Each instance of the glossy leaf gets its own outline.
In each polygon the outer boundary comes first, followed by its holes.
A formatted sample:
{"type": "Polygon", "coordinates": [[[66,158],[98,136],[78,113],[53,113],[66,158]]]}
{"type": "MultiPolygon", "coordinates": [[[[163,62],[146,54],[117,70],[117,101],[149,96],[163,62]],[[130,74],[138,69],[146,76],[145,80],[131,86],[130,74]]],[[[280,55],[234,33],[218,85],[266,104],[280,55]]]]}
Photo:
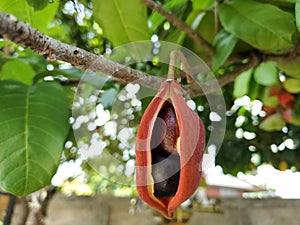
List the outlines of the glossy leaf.
{"type": "Polygon", "coordinates": [[[263,63],[262,63],[255,69],[254,74],[254,78],[257,83],[261,85],[267,86],[271,86],[276,84],[279,83],[278,72],[274,62],[265,62],[263,63]]]}
{"type": "Polygon", "coordinates": [[[3,65],[0,72],[0,78],[1,80],[8,79],[13,79],[18,80],[26,84],[32,84],[33,77],[35,76],[35,72],[31,66],[27,63],[17,60],[10,60],[3,65]],[[25,74],[24,76],[20,76],[20,74],[25,74]]]}
{"type": "Polygon", "coordinates": [[[224,31],[220,31],[216,36],[213,44],[215,48],[215,54],[213,58],[212,65],[213,72],[214,71],[216,71],[220,66],[224,64],[224,63],[232,52],[238,40],[236,36],[227,32],[223,30],[224,31]]]}
{"type": "Polygon", "coordinates": [[[286,122],[285,122],[281,113],[275,113],[266,118],[260,123],[259,128],[266,131],[280,131],[285,126],[286,122]]]}
{"type": "Polygon", "coordinates": [[[290,76],[298,78],[300,78],[300,57],[298,57],[292,60],[288,58],[286,59],[284,59],[276,63],[277,67],[283,72],[290,76]]]}
{"type": "Polygon", "coordinates": [[[283,3],[296,3],[297,0],[277,0],[276,3],[277,1],[280,6],[280,2],[283,3]]]}
{"type": "MultiPolygon", "coordinates": [[[[264,87],[264,89],[262,93],[261,100],[263,102],[264,106],[271,107],[277,107],[279,102],[278,95],[279,95],[281,90],[279,89],[278,94],[274,93],[274,89],[277,89],[277,87],[271,86],[273,87],[268,86],[270,87],[264,87]]],[[[278,87],[280,88],[280,86],[278,87]]]]}
{"type": "Polygon", "coordinates": [[[252,68],[246,71],[245,71],[238,76],[235,80],[234,84],[233,95],[236,98],[238,98],[248,94],[249,86],[251,79],[253,71],[253,69],[252,68]]]}
{"type": "Polygon", "coordinates": [[[102,0],[92,0],[93,4],[94,16],[96,20],[100,25],[103,30],[103,34],[112,42],[114,46],[118,46],[122,44],[128,43],[141,40],[146,40],[150,38],[148,28],[147,22],[146,5],[141,2],[143,1],[135,0],[127,0],[129,1],[117,0],[108,1],[102,0]]]}
{"type": "Polygon", "coordinates": [[[202,10],[213,6],[215,1],[213,0],[200,0],[202,1],[196,0],[192,0],[193,4],[193,5],[194,10],[202,10]]]}
{"type": "Polygon", "coordinates": [[[69,109],[68,100],[62,88],[59,84],[52,82],[47,82],[39,83],[33,86],[28,86],[19,82],[10,80],[0,81],[0,146],[0,187],[6,191],[16,195],[23,196],[33,192],[49,184],[51,178],[54,174],[57,168],[63,147],[63,145],[69,129],[68,119],[69,113],[69,109]]]}
{"type": "Polygon", "coordinates": [[[293,93],[300,93],[300,79],[289,78],[287,79],[283,82],[284,89],[285,88],[288,92],[293,93]]]}
{"type": "Polygon", "coordinates": [[[164,37],[164,41],[173,42],[178,44],[182,44],[183,43],[186,36],[186,34],[180,30],[175,30],[177,31],[171,32],[170,33],[165,39],[164,37]]]}
{"type": "Polygon", "coordinates": [[[28,4],[32,6],[33,6],[34,10],[41,10],[47,6],[49,2],[49,0],[27,0],[28,4]]]}
{"type": "MultiPolygon", "coordinates": [[[[150,28],[154,33],[158,27],[166,20],[165,17],[158,13],[154,11],[153,11],[152,15],[149,18],[150,28]]],[[[173,0],[171,1],[167,1],[163,6],[164,9],[168,11],[175,7],[181,6],[187,2],[187,0],[173,0]]]]}
{"type": "Polygon", "coordinates": [[[214,40],[216,35],[215,32],[215,22],[214,18],[215,16],[213,12],[207,11],[209,12],[205,12],[202,18],[199,22],[197,20],[200,19],[196,17],[193,22],[193,24],[197,25],[197,21],[199,24],[199,26],[196,26],[198,33],[199,33],[204,40],[211,44],[212,44],[214,40]]]}
{"type": "Polygon", "coordinates": [[[103,106],[105,108],[111,107],[115,101],[117,97],[119,92],[118,91],[116,88],[111,88],[107,90],[106,89],[102,95],[101,93],[100,102],[103,106]]]}
{"type": "Polygon", "coordinates": [[[7,13],[10,13],[17,17],[19,20],[24,21],[29,23],[35,28],[41,31],[42,32],[46,32],[47,34],[48,26],[49,24],[54,17],[54,16],[57,11],[59,5],[59,1],[53,1],[53,3],[48,3],[48,5],[41,10],[35,11],[34,7],[33,7],[25,0],[12,1],[10,0],[1,0],[0,3],[0,10],[2,10],[7,13]]]}
{"type": "Polygon", "coordinates": [[[262,102],[263,102],[265,106],[272,107],[276,107],[278,104],[278,98],[274,96],[265,98],[264,97],[263,95],[262,102]]]}
{"type": "Polygon", "coordinates": [[[251,98],[249,99],[255,100],[260,97],[262,86],[255,82],[254,78],[253,77],[252,75],[252,79],[250,81],[248,89],[248,93],[247,95],[251,98]]]}
{"type": "Polygon", "coordinates": [[[300,32],[300,0],[296,0],[295,9],[295,18],[296,26],[299,32],[300,32]]]}
{"type": "Polygon", "coordinates": [[[264,50],[278,50],[293,47],[292,36],[296,28],[294,24],[294,17],[290,14],[273,5],[250,0],[233,0],[226,4],[219,4],[219,10],[220,20],[226,31],[227,31],[235,35],[242,40],[256,48],[264,50]]]}
{"type": "MultiPolygon", "coordinates": [[[[198,10],[193,10],[188,16],[185,22],[188,25],[193,29],[199,31],[199,25],[202,21],[206,13],[204,12],[203,12],[199,14],[198,10]]],[[[174,42],[182,46],[186,37],[186,33],[179,29],[177,29],[173,32],[169,32],[169,33],[164,40],[167,41],[174,42]]]]}

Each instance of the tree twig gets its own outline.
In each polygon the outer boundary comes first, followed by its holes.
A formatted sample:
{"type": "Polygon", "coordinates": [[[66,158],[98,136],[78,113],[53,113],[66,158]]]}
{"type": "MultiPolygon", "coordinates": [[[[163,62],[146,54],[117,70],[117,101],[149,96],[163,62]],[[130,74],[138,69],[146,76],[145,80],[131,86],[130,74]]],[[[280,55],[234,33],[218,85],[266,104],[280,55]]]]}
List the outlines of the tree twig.
{"type": "Polygon", "coordinates": [[[177,50],[175,50],[170,53],[170,59],[168,72],[167,79],[175,79],[175,75],[176,59],[178,58],[180,62],[180,65],[182,65],[184,69],[186,79],[187,79],[188,84],[190,84],[194,82],[193,78],[191,75],[190,67],[187,61],[187,60],[182,52],[177,50]]]}
{"type": "Polygon", "coordinates": [[[215,1],[214,17],[215,21],[215,35],[218,33],[219,29],[219,15],[218,17],[219,11],[218,13],[219,9],[219,5],[218,7],[219,2],[217,1],[215,1]]]}
{"type": "Polygon", "coordinates": [[[151,0],[142,0],[144,3],[146,5],[154,11],[162,15],[172,24],[176,27],[183,31],[195,41],[197,45],[201,46],[204,51],[211,57],[213,54],[213,50],[209,44],[197,34],[198,33],[185,23],[180,20],[173,14],[167,11],[151,0]]]}
{"type": "Polygon", "coordinates": [[[123,65],[110,60],[101,55],[96,55],[86,51],[86,50],[70,45],[61,42],[41,33],[37,30],[33,28],[28,24],[18,20],[13,16],[0,11],[0,34],[3,38],[25,46],[42,55],[48,60],[59,60],[67,62],[74,66],[77,66],[85,70],[89,69],[89,70],[101,72],[115,78],[120,79],[128,83],[131,82],[136,82],[144,86],[156,89],[158,88],[164,79],[160,77],[155,77],[137,70],[132,69],[123,65]]]}

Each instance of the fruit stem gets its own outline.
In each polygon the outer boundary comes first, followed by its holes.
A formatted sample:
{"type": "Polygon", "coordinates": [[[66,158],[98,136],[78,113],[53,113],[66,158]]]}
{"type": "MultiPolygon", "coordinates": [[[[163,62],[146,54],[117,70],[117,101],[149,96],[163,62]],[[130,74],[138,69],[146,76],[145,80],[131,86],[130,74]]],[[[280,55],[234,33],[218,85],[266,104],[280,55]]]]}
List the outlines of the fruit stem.
{"type": "Polygon", "coordinates": [[[194,82],[194,80],[192,76],[191,77],[191,72],[190,67],[186,59],[186,58],[182,52],[177,50],[175,50],[170,53],[170,59],[168,73],[167,79],[174,80],[175,78],[175,71],[176,59],[178,58],[180,61],[180,66],[184,68],[184,71],[186,75],[188,85],[194,82]]]}

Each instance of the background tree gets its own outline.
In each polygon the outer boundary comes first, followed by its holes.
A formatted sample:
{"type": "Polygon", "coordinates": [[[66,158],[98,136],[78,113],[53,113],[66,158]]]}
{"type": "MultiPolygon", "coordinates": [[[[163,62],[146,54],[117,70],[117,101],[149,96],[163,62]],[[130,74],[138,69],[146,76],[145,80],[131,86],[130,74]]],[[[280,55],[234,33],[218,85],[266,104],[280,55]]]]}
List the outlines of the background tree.
{"type": "MultiPolygon", "coordinates": [[[[227,106],[227,128],[224,142],[217,156],[217,163],[223,167],[225,172],[236,173],[240,171],[254,170],[257,165],[267,162],[283,170],[289,168],[296,170],[300,169],[299,136],[300,112],[300,61],[299,52],[300,2],[295,0],[256,0],[206,1],[188,0],[154,1],[146,0],[113,1],[88,0],[74,1],[0,0],[0,34],[2,38],[0,42],[0,133],[0,188],[17,195],[24,196],[49,184],[51,179],[60,163],[81,157],[77,150],[87,150],[92,143],[76,142],[71,128],[78,125],[70,113],[76,88],[86,69],[92,69],[112,76],[105,84],[95,100],[103,112],[107,113],[110,119],[104,122],[112,122],[114,113],[112,107],[114,100],[127,84],[141,78],[140,85],[157,88],[166,74],[167,65],[159,64],[154,56],[151,62],[133,64],[128,67],[107,59],[113,48],[124,44],[142,40],[168,41],[184,46],[199,55],[210,67],[219,81],[227,106]],[[17,19],[7,14],[13,14],[17,19]]],[[[130,106],[133,117],[126,118],[130,127],[118,126],[118,133],[130,128],[132,132],[125,147],[117,134],[105,134],[105,126],[98,126],[98,137],[103,143],[103,150],[112,154],[125,165],[134,163],[134,135],[140,118],[150,99],[144,99],[141,105],[130,106]]],[[[210,111],[206,98],[199,91],[191,89],[191,95],[201,117],[206,125],[209,135],[210,111]]],[[[92,171],[88,177],[95,190],[107,191],[112,186],[122,186],[93,176],[92,171]]],[[[118,181],[120,176],[132,179],[132,173],[128,175],[116,175],[117,167],[111,170],[108,163],[103,169],[106,176],[118,181]]],[[[82,168],[89,169],[89,165],[82,162],[82,168]]],[[[87,127],[89,119],[80,124],[87,127]]],[[[123,104],[130,103],[132,99],[126,99],[123,104]]]]}

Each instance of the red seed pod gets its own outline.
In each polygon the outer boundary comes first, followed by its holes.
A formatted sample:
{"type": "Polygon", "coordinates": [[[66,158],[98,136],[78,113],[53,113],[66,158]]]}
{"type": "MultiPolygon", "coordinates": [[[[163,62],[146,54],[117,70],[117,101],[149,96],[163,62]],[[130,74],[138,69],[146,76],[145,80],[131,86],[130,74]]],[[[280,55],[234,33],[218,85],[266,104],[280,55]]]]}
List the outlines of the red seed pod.
{"type": "Polygon", "coordinates": [[[171,218],[174,212],[178,206],[192,195],[198,186],[201,178],[201,167],[205,143],[205,130],[202,122],[197,113],[190,109],[187,105],[183,96],[182,88],[178,82],[169,79],[163,82],[157,94],[147,108],[141,120],[138,130],[136,144],[136,176],[137,190],[140,198],[152,207],[161,212],[167,218],[171,218]]]}

